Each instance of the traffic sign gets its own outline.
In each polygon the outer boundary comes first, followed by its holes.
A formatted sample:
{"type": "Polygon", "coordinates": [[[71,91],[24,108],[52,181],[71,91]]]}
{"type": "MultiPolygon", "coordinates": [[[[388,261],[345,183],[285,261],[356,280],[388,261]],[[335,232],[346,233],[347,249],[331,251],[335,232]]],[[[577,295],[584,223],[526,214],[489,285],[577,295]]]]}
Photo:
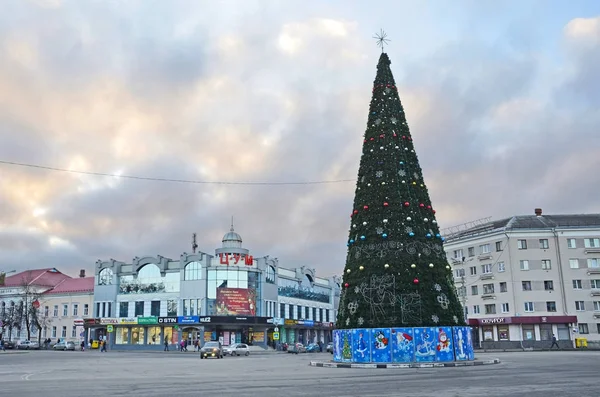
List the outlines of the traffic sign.
{"type": "Polygon", "coordinates": [[[274,332],[273,335],[273,340],[279,340],[280,338],[279,332],[274,332]]]}
{"type": "Polygon", "coordinates": [[[113,325],[108,325],[107,328],[107,332],[111,333],[112,332],[114,331],[113,325]]]}
{"type": "Polygon", "coordinates": [[[274,330],[274,332],[279,332],[279,328],[277,327],[275,327],[274,330]]]}

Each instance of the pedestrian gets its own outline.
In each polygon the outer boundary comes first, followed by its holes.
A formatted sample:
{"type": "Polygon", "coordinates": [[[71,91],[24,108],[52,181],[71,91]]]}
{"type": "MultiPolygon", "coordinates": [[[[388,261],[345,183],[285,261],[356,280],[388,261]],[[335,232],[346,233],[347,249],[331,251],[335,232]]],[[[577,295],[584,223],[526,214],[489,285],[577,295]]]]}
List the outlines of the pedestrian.
{"type": "Polygon", "coordinates": [[[166,338],[164,341],[164,351],[169,351],[169,346],[168,341],[166,338]]]}
{"type": "Polygon", "coordinates": [[[106,340],[100,342],[101,344],[101,352],[105,352],[107,351],[106,344],[106,340]]]}
{"type": "Polygon", "coordinates": [[[85,341],[81,341],[80,345],[81,349],[81,351],[85,351],[85,341]]]}
{"type": "Polygon", "coordinates": [[[556,336],[554,334],[552,338],[552,343],[550,347],[550,351],[555,345],[557,349],[560,350],[560,346],[558,345],[556,336]]]}

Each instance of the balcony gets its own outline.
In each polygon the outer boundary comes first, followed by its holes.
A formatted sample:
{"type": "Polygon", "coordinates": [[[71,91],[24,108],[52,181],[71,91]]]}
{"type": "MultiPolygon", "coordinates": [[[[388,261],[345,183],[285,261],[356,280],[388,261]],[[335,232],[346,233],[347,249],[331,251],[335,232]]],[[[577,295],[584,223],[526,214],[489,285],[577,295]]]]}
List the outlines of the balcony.
{"type": "Polygon", "coordinates": [[[487,260],[492,258],[492,254],[490,253],[486,253],[478,256],[478,260],[483,261],[483,260],[487,260]]]}
{"type": "Polygon", "coordinates": [[[584,249],[585,254],[589,254],[600,253],[600,247],[589,247],[584,249]]]}
{"type": "Polygon", "coordinates": [[[493,273],[488,273],[480,275],[479,279],[482,280],[487,280],[494,279],[494,277],[493,273]]]}
{"type": "Polygon", "coordinates": [[[594,318],[600,318],[600,313],[594,313],[594,318]]]}
{"type": "Polygon", "coordinates": [[[591,294],[589,294],[593,297],[600,296],[600,289],[592,289],[591,294]]]}
{"type": "Polygon", "coordinates": [[[595,275],[600,274],[600,268],[588,268],[587,273],[589,275],[595,275]]]}
{"type": "Polygon", "coordinates": [[[496,299],[496,297],[495,293],[485,293],[481,295],[481,298],[484,300],[491,300],[496,299]]]}

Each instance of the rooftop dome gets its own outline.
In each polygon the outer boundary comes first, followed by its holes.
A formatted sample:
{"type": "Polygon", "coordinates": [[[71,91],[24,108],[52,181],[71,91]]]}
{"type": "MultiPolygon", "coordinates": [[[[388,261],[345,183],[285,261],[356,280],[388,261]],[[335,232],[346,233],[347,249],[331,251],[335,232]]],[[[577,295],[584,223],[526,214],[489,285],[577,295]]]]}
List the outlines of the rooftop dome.
{"type": "Polygon", "coordinates": [[[223,243],[222,247],[225,248],[242,248],[242,239],[240,235],[234,231],[233,220],[232,218],[232,222],[231,226],[230,231],[223,236],[222,243],[223,243]]]}

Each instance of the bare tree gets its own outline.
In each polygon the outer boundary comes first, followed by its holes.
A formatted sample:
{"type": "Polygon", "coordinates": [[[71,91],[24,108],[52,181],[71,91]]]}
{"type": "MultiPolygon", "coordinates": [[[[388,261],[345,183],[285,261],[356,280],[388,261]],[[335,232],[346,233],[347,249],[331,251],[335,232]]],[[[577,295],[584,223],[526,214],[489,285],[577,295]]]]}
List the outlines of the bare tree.
{"type": "Polygon", "coordinates": [[[41,337],[41,331],[38,326],[39,309],[40,305],[40,299],[45,291],[37,286],[33,285],[33,278],[30,271],[23,275],[20,287],[20,296],[21,300],[20,304],[21,308],[20,317],[20,323],[25,325],[27,336],[27,340],[30,340],[33,326],[38,327],[39,334],[41,337]]]}
{"type": "Polygon", "coordinates": [[[51,324],[52,320],[45,311],[41,310],[41,306],[33,305],[30,315],[31,315],[31,319],[32,325],[36,327],[38,332],[38,341],[41,341],[43,329],[47,328],[51,324]]]}

